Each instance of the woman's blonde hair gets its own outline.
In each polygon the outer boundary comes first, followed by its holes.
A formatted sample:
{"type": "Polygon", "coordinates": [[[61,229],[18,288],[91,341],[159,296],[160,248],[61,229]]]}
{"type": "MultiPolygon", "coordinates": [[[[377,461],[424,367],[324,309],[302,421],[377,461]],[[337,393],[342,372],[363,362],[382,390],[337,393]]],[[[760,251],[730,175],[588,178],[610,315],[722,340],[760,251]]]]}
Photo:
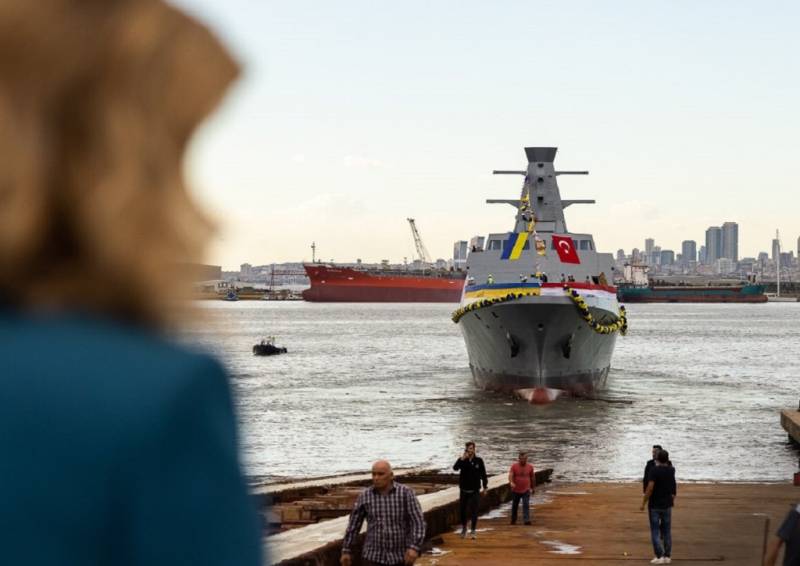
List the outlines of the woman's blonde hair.
{"type": "Polygon", "coordinates": [[[194,127],[214,108],[237,73],[237,66],[207,29],[159,0],[0,0],[0,301],[28,309],[49,308],[89,310],[148,324],[164,323],[164,302],[179,285],[180,265],[200,259],[212,227],[185,191],[181,159],[194,127]]]}

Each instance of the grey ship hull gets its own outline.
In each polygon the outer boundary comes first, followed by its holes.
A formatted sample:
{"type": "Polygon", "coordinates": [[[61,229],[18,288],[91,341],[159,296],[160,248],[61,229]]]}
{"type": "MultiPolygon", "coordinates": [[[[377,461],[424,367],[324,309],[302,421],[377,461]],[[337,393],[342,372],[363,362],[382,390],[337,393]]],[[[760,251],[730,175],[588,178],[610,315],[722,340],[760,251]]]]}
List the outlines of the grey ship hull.
{"type": "MultiPolygon", "coordinates": [[[[567,298],[548,301],[543,297],[536,297],[536,303],[525,300],[488,306],[466,314],[459,321],[468,352],[470,368],[476,385],[484,389],[517,392],[535,402],[552,400],[553,395],[548,399],[544,398],[544,391],[555,390],[573,395],[586,396],[605,388],[617,333],[599,334],[593,331],[581,317],[574,305],[567,298]]],[[[591,308],[592,315],[601,321],[615,318],[605,311],[591,308]]]]}

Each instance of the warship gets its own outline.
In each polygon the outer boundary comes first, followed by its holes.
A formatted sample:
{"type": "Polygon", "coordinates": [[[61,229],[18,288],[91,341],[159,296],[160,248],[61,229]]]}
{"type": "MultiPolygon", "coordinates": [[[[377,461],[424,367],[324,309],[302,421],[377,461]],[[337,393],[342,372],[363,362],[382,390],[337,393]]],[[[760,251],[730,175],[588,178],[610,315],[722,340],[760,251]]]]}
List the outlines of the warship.
{"type": "Polygon", "coordinates": [[[471,372],[476,385],[485,389],[514,392],[533,403],[550,402],[562,394],[590,396],[606,387],[617,334],[627,331],[625,309],[619,305],[613,279],[613,258],[611,253],[597,253],[592,234],[568,232],[563,209],[574,204],[593,204],[595,200],[566,200],[561,198],[556,177],[563,175],[586,175],[588,171],[557,171],[554,166],[557,147],[527,147],[525,151],[528,162],[526,170],[500,170],[493,173],[524,176],[520,198],[514,199],[490,199],[485,202],[512,205],[516,213],[512,232],[489,233],[484,246],[472,248],[466,262],[467,279],[459,309],[453,313],[453,321],[459,325],[466,344],[471,372]]]}

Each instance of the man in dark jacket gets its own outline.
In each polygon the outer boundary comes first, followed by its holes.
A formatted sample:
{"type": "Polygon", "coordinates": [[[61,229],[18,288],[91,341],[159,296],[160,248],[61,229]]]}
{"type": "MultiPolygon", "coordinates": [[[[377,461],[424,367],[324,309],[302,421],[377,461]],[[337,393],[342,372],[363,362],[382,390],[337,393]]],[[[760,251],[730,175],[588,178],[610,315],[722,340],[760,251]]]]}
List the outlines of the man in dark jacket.
{"type": "Polygon", "coordinates": [[[656,463],[656,458],[658,454],[662,449],[661,445],[653,445],[652,450],[652,458],[647,461],[644,471],[643,480],[643,493],[645,492],[647,487],[649,474],[652,468],[656,463]]]}
{"type": "Polygon", "coordinates": [[[472,538],[476,539],[476,528],[481,486],[485,492],[488,486],[488,479],[483,460],[475,454],[475,442],[467,442],[464,453],[454,464],[453,469],[460,472],[459,482],[460,492],[460,516],[462,528],[460,537],[465,538],[467,531],[467,512],[470,511],[471,525],[470,534],[472,538]]]}
{"type": "Polygon", "coordinates": [[[655,556],[651,563],[658,564],[671,564],[671,512],[676,495],[675,469],[671,465],[667,451],[661,450],[656,457],[656,464],[652,467],[648,477],[648,483],[640,509],[643,510],[646,502],[648,504],[651,538],[655,556]]]}
{"type": "Polygon", "coordinates": [[[783,566],[796,566],[800,565],[800,505],[796,505],[790,509],[777,533],[770,543],[767,549],[767,553],[764,560],[764,566],[775,566],[781,547],[785,545],[785,550],[783,562],[783,566]]]}

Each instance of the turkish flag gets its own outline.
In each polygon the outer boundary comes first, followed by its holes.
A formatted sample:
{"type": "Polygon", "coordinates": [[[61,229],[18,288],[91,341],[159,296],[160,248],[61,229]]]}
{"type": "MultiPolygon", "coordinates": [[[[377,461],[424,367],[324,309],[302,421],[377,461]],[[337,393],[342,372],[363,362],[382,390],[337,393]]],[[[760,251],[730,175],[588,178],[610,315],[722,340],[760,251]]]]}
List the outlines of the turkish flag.
{"type": "Polygon", "coordinates": [[[573,241],[571,237],[555,236],[552,236],[553,244],[562,263],[581,264],[573,241]]]}

